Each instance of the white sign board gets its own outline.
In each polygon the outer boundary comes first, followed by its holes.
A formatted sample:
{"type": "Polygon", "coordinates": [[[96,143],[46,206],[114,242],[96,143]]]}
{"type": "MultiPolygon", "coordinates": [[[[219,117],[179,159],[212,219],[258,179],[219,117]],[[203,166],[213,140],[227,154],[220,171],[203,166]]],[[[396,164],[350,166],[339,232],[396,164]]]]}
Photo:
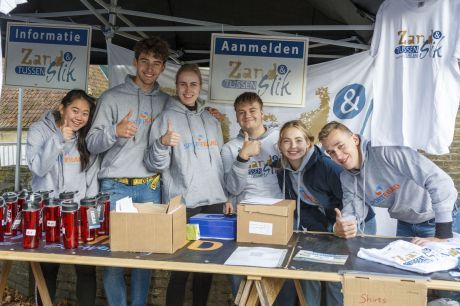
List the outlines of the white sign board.
{"type": "Polygon", "coordinates": [[[87,26],[67,26],[20,23],[8,23],[6,46],[5,77],[5,84],[13,86],[46,88],[65,89],[87,89],[87,80],[89,64],[89,55],[91,39],[91,28],[87,26]]]}
{"type": "Polygon", "coordinates": [[[255,92],[262,98],[264,105],[273,106],[303,107],[305,103],[308,38],[301,38],[262,36],[249,35],[213,34],[211,45],[211,63],[209,97],[212,102],[233,103],[237,96],[246,91],[255,92]]]}

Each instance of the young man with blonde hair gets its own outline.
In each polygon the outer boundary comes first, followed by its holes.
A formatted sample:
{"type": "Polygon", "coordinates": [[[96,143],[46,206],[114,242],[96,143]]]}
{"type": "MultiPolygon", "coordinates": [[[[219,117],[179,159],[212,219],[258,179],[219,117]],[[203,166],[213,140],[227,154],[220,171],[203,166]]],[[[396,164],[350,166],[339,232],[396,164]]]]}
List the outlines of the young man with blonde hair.
{"type": "Polygon", "coordinates": [[[397,236],[414,237],[413,242],[420,245],[428,241],[439,241],[453,237],[453,225],[460,223],[458,211],[456,204],[458,193],[451,178],[430,160],[411,148],[400,146],[384,146],[372,147],[370,141],[365,140],[362,136],[355,134],[343,124],[334,121],[325,125],[319,133],[319,139],[324,149],[331,157],[346,170],[341,173],[341,180],[343,192],[343,211],[336,210],[335,233],[339,236],[346,238],[354,237],[358,231],[358,225],[362,223],[369,210],[374,206],[387,208],[391,217],[398,220],[397,229],[397,236]]]}

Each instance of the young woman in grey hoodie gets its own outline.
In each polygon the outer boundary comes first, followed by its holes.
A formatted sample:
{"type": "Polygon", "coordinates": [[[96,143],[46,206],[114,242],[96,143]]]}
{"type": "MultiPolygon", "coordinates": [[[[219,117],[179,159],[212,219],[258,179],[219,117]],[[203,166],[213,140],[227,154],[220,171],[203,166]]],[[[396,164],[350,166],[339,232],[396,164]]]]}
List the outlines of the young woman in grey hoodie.
{"type": "MultiPolygon", "coordinates": [[[[59,193],[67,191],[78,191],[74,198],[76,202],[85,197],[97,196],[98,188],[96,173],[98,169],[95,157],[90,155],[86,147],[85,137],[89,129],[95,107],[94,99],[81,90],[71,90],[63,98],[58,109],[46,112],[42,118],[31,126],[28,133],[26,153],[29,168],[32,173],[32,191],[54,191],[51,195],[56,197],[59,193]]],[[[79,305],[95,305],[96,291],[96,273],[95,266],[75,265],[77,277],[77,299],[79,305]]],[[[41,266],[51,298],[54,299],[56,288],[56,283],[59,264],[49,263],[42,263],[41,266]]],[[[36,299],[39,304],[40,299],[36,299]]]]}
{"type": "MultiPolygon", "coordinates": [[[[184,203],[187,208],[187,217],[200,213],[222,213],[227,199],[223,186],[224,171],[220,153],[223,143],[223,138],[219,121],[204,109],[204,102],[199,99],[202,81],[198,65],[182,65],[176,75],[176,88],[178,99],[167,104],[165,109],[153,123],[150,130],[150,145],[144,157],[144,162],[148,170],[162,173],[163,193],[163,201],[167,202],[176,195],[181,195],[184,203]]],[[[189,272],[172,272],[167,292],[166,305],[183,305],[186,283],[189,272]]],[[[193,281],[193,305],[206,305],[212,278],[212,274],[195,273],[193,281]]]]}

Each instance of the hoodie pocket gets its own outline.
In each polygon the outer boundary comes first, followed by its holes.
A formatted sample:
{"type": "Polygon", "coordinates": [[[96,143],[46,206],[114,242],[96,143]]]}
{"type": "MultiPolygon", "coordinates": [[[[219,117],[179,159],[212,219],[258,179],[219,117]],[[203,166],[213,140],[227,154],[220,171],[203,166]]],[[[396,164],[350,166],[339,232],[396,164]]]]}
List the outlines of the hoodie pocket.
{"type": "Polygon", "coordinates": [[[391,217],[406,222],[413,224],[415,224],[427,221],[433,218],[434,218],[434,211],[430,209],[430,210],[424,212],[420,212],[416,211],[412,208],[409,207],[408,209],[404,210],[395,211],[389,210],[389,213],[391,217]]]}

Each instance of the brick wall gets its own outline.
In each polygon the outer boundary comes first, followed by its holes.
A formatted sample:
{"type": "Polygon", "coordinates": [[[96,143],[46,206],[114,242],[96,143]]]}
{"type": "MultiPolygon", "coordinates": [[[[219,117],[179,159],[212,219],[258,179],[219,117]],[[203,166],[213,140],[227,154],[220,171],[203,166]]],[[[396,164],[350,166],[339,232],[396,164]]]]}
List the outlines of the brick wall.
{"type": "MultiPolygon", "coordinates": [[[[14,191],[15,171],[15,166],[5,166],[0,168],[0,193],[8,191],[14,191]]],[[[20,166],[20,189],[26,188],[30,190],[31,178],[32,176],[27,166],[20,166]]]]}
{"type": "Polygon", "coordinates": [[[456,124],[455,129],[454,135],[454,139],[450,147],[450,153],[445,155],[441,155],[441,156],[425,154],[425,155],[441,168],[448,173],[453,180],[458,191],[460,191],[460,112],[457,112],[456,124]]]}

